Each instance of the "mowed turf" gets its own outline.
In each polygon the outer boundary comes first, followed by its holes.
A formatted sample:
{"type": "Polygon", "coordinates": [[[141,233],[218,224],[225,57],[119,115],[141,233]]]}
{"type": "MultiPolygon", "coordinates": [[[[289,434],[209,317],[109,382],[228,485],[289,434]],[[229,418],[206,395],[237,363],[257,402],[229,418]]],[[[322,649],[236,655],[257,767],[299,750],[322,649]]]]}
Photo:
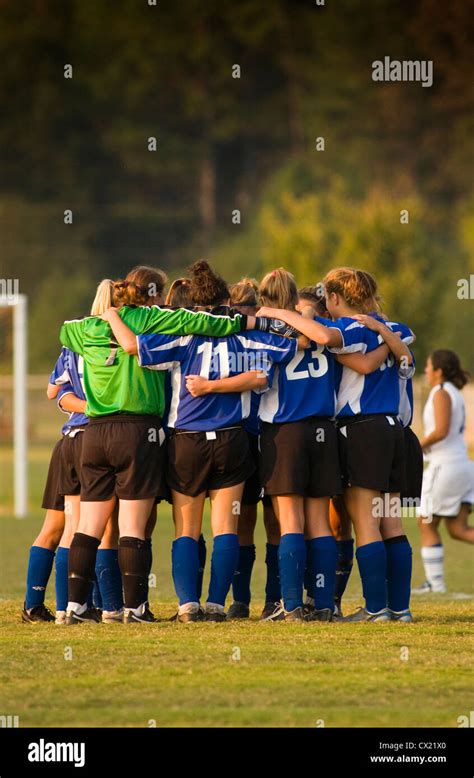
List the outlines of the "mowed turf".
{"type": "MultiPolygon", "coordinates": [[[[0,660],[0,714],[19,715],[21,726],[327,726],[457,727],[459,718],[474,709],[472,686],[472,621],[474,616],[472,548],[446,538],[446,573],[451,595],[413,599],[414,624],[262,624],[257,620],[263,603],[265,541],[260,516],[257,531],[257,561],[254,570],[252,620],[241,623],[175,625],[167,621],[144,626],[101,625],[66,627],[21,624],[20,618],[29,545],[42,522],[43,512],[38,508],[48,452],[31,451],[32,511],[25,521],[0,514],[0,660]]],[[[154,540],[155,587],[151,589],[151,607],[163,620],[173,614],[175,600],[171,577],[172,522],[168,505],[160,506],[154,540]]],[[[414,582],[422,582],[415,519],[406,519],[406,527],[414,548],[414,582]]],[[[345,604],[346,612],[361,603],[359,574],[355,567],[345,604]]],[[[45,601],[54,610],[54,575],[45,601]]],[[[12,485],[3,479],[0,502],[4,503],[12,485]]],[[[207,518],[205,528],[209,554],[213,546],[207,518]]],[[[0,468],[11,457],[0,451],[0,468]]]]}

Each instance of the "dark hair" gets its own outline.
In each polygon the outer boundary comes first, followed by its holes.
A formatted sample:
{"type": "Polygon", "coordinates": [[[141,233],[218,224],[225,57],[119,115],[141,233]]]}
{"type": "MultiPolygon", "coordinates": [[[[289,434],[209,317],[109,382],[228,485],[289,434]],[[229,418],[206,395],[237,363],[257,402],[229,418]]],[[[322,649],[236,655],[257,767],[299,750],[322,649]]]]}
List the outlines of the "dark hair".
{"type": "Polygon", "coordinates": [[[458,389],[462,389],[469,379],[469,373],[461,367],[459,356],[454,351],[446,349],[438,349],[431,352],[430,357],[432,364],[434,370],[441,369],[442,371],[444,380],[453,383],[458,389]]]}
{"type": "Polygon", "coordinates": [[[304,287],[297,291],[299,299],[308,301],[315,309],[320,316],[325,316],[327,313],[324,291],[324,286],[322,282],[316,285],[304,287]]]}
{"type": "Polygon", "coordinates": [[[230,295],[229,287],[222,277],[217,274],[205,260],[199,260],[192,265],[189,269],[190,278],[189,293],[193,305],[207,307],[221,305],[229,299],[230,295]]]}
{"type": "Polygon", "coordinates": [[[124,280],[114,282],[113,299],[113,304],[118,307],[126,305],[133,305],[142,306],[150,303],[150,298],[162,295],[167,279],[166,274],[161,270],[145,266],[136,266],[129,272],[124,280]]]}
{"type": "Polygon", "coordinates": [[[169,289],[166,297],[165,304],[174,307],[185,307],[191,305],[190,286],[190,280],[187,278],[178,278],[173,281],[169,289]]]}

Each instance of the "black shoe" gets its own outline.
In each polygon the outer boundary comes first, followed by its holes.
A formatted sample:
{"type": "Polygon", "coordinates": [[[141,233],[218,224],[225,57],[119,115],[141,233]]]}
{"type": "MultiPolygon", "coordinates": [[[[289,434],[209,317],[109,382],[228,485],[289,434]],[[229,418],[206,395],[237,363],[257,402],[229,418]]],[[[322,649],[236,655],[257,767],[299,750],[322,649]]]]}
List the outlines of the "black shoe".
{"type": "Polygon", "coordinates": [[[280,607],[280,603],[278,602],[275,603],[271,602],[266,602],[262,611],[260,618],[260,620],[264,621],[265,620],[275,611],[275,609],[280,607]]]}
{"type": "Polygon", "coordinates": [[[297,607],[291,611],[287,611],[284,609],[283,602],[280,603],[275,603],[273,610],[273,612],[264,620],[268,622],[280,621],[295,622],[304,622],[305,619],[302,607],[297,607]]]}
{"type": "Polygon", "coordinates": [[[233,602],[229,609],[227,613],[227,619],[248,619],[250,615],[250,610],[248,605],[244,603],[237,602],[233,602]]]}
{"type": "Polygon", "coordinates": [[[202,620],[212,622],[221,622],[226,621],[226,613],[222,611],[212,610],[209,611],[205,610],[203,615],[202,620]]]}
{"type": "Polygon", "coordinates": [[[201,608],[188,612],[180,613],[178,612],[176,615],[176,622],[182,624],[199,622],[203,621],[203,612],[201,608]]]}
{"type": "Polygon", "coordinates": [[[66,614],[65,625],[73,625],[83,623],[100,623],[101,619],[98,615],[96,608],[88,608],[82,614],[78,614],[74,611],[67,611],[66,614]]]}
{"type": "Polygon", "coordinates": [[[317,609],[313,608],[311,612],[305,616],[305,621],[313,621],[328,622],[332,621],[333,615],[333,611],[329,608],[321,609],[317,609]]]}
{"type": "Polygon", "coordinates": [[[51,611],[43,604],[39,605],[27,610],[24,603],[24,607],[22,611],[22,621],[26,623],[45,622],[55,622],[55,617],[51,611]]]}
{"type": "Polygon", "coordinates": [[[151,611],[149,607],[148,603],[146,603],[142,613],[137,615],[132,609],[124,608],[123,617],[123,624],[138,623],[154,623],[158,621],[158,620],[151,611]]]}
{"type": "Polygon", "coordinates": [[[305,616],[306,617],[313,613],[315,609],[314,604],[307,602],[306,601],[303,605],[303,612],[305,616]]]}

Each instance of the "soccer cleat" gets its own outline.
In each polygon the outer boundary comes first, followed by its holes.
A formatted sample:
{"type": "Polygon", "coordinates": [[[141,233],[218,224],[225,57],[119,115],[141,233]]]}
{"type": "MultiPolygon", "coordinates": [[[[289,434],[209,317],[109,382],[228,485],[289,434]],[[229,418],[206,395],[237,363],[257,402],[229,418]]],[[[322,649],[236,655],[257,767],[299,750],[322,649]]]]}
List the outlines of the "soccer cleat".
{"type": "Polygon", "coordinates": [[[236,619],[248,619],[250,615],[250,610],[248,605],[244,603],[237,602],[233,602],[230,607],[227,613],[227,620],[236,619]]]}
{"type": "Polygon", "coordinates": [[[314,601],[308,600],[303,604],[303,612],[306,618],[308,616],[315,610],[314,601]]]}
{"type": "Polygon", "coordinates": [[[223,606],[217,604],[211,603],[206,603],[203,619],[205,621],[218,622],[222,622],[226,620],[226,614],[223,606]]]}
{"type": "Polygon", "coordinates": [[[126,608],[123,609],[123,624],[140,623],[154,623],[158,621],[150,609],[148,603],[144,603],[136,609],[126,608]]]}
{"type": "Polygon", "coordinates": [[[274,612],[275,608],[279,608],[281,603],[277,602],[276,603],[270,602],[266,602],[262,611],[260,618],[260,620],[264,621],[265,620],[274,612]]]}
{"type": "Polygon", "coordinates": [[[319,609],[313,608],[313,610],[305,616],[305,620],[309,622],[311,621],[328,622],[333,621],[333,611],[329,608],[319,609]]]}
{"type": "Polygon", "coordinates": [[[47,622],[51,622],[50,623],[55,621],[55,617],[51,611],[43,604],[42,604],[26,610],[25,604],[22,613],[22,621],[26,623],[47,622]]]}
{"type": "Polygon", "coordinates": [[[412,623],[414,620],[412,615],[409,609],[404,610],[400,612],[396,612],[389,609],[391,621],[395,621],[408,623],[412,623]]]}
{"type": "Polygon", "coordinates": [[[103,610],[101,619],[103,623],[123,623],[123,608],[113,611],[109,611],[103,610]]]}
{"type": "Polygon", "coordinates": [[[435,589],[427,580],[421,586],[416,588],[412,589],[412,594],[419,595],[429,594],[431,593],[438,594],[442,594],[446,593],[447,589],[444,583],[438,584],[435,589]]]}
{"type": "Polygon", "coordinates": [[[83,623],[100,623],[100,618],[95,608],[87,608],[85,611],[79,614],[72,610],[68,610],[66,614],[65,625],[73,625],[83,623]]]}
{"type": "Polygon", "coordinates": [[[190,602],[178,607],[177,614],[168,620],[183,624],[201,621],[203,620],[204,612],[200,605],[198,603],[190,602]]]}
{"type": "Polygon", "coordinates": [[[342,619],[343,622],[387,622],[391,620],[390,613],[387,607],[375,613],[371,613],[364,607],[360,607],[352,614],[342,619]]]}
{"type": "Polygon", "coordinates": [[[66,623],[66,611],[56,611],[55,622],[56,625],[62,625],[66,623]]]}
{"type": "Polygon", "coordinates": [[[300,606],[290,611],[286,611],[282,602],[280,603],[275,603],[274,610],[264,621],[269,622],[281,621],[296,622],[304,622],[305,620],[302,606],[300,606]]]}

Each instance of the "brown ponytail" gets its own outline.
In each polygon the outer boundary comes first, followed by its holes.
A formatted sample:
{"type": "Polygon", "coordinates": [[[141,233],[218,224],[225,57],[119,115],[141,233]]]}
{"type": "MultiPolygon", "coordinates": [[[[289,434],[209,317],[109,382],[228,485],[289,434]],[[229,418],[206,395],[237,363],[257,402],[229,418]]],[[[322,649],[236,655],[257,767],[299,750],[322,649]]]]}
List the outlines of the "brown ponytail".
{"type": "Polygon", "coordinates": [[[116,307],[121,307],[125,305],[133,305],[140,306],[149,305],[152,298],[162,296],[167,277],[163,271],[146,266],[137,266],[129,272],[124,280],[114,282],[113,303],[116,307]]]}
{"type": "Polygon", "coordinates": [[[441,369],[442,371],[444,380],[453,383],[458,389],[462,389],[468,381],[470,375],[468,371],[464,370],[461,366],[459,356],[453,351],[446,349],[438,349],[431,352],[430,357],[432,365],[434,370],[441,369]]]}
{"type": "Polygon", "coordinates": [[[212,268],[206,260],[199,260],[189,267],[190,282],[189,289],[189,294],[193,305],[204,307],[212,307],[221,305],[227,302],[230,296],[229,287],[222,277],[217,274],[212,268]]]}
{"type": "Polygon", "coordinates": [[[258,305],[258,300],[257,296],[258,292],[258,285],[256,280],[251,278],[244,278],[237,283],[233,284],[230,288],[231,306],[256,308],[258,305]]]}

